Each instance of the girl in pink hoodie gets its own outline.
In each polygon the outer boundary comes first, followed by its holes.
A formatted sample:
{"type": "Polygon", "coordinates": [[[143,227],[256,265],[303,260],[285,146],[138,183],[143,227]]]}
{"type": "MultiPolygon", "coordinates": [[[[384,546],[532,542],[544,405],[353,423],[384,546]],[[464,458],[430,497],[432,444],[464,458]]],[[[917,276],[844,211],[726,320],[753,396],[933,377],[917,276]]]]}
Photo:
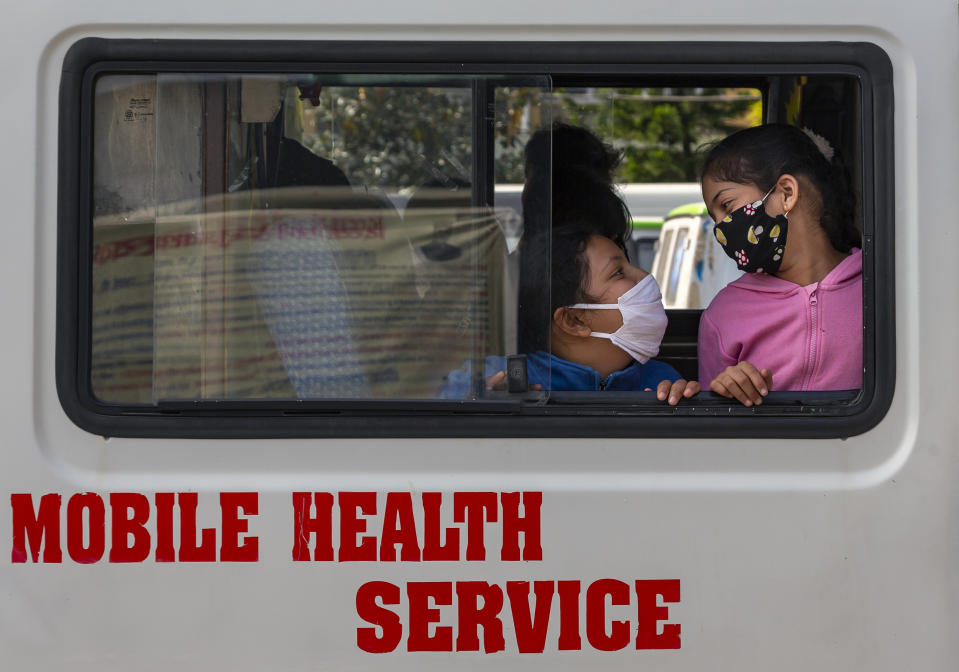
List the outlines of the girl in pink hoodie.
{"type": "Polygon", "coordinates": [[[703,199],[716,225],[714,231],[717,241],[745,273],[716,296],[701,317],[698,342],[699,380],[712,390],[749,406],[760,403],[772,388],[780,390],[844,390],[862,387],[862,259],[859,234],[853,222],[854,200],[847,177],[825,140],[788,125],[772,124],[744,130],[719,142],[706,157],[702,180],[703,199]]]}

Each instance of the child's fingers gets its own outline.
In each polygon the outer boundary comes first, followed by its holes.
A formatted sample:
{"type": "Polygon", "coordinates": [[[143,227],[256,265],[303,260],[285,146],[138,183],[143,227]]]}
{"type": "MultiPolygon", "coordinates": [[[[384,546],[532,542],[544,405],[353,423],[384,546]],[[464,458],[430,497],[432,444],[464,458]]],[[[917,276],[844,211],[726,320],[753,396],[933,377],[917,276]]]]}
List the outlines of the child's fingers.
{"type": "Polygon", "coordinates": [[[668,401],[669,405],[676,405],[683,397],[685,389],[688,384],[686,380],[680,379],[674,382],[673,382],[670,389],[668,401]]]}
{"type": "MultiPolygon", "coordinates": [[[[762,395],[756,387],[748,372],[744,371],[741,365],[734,367],[727,367],[725,373],[735,384],[741,392],[741,396],[734,392],[734,396],[747,406],[754,404],[761,404],[762,400],[762,395]]],[[[756,368],[749,365],[754,371],[756,368]]],[[[726,387],[730,387],[729,382],[726,387]]],[[[756,374],[758,377],[758,370],[756,374]]]]}
{"type": "Polygon", "coordinates": [[[736,399],[745,406],[751,406],[753,403],[749,395],[736,380],[731,378],[726,381],[726,386],[732,397],[736,399]]]}
{"type": "Polygon", "coordinates": [[[666,400],[671,390],[672,385],[672,381],[668,380],[662,380],[657,386],[657,396],[658,400],[662,401],[666,400]]]}
{"type": "Polygon", "coordinates": [[[732,393],[724,383],[722,379],[722,374],[719,375],[710,384],[710,390],[727,398],[733,397],[732,393]]]}
{"type": "Polygon", "coordinates": [[[734,398],[747,407],[753,405],[753,398],[758,398],[758,394],[748,382],[748,377],[743,374],[733,367],[728,367],[727,370],[717,376],[710,384],[710,389],[724,397],[730,398],[734,398]],[[733,374],[738,374],[742,377],[738,378],[733,374]]]}
{"type": "MultiPolygon", "coordinates": [[[[765,396],[768,392],[768,385],[765,376],[753,365],[747,361],[739,362],[738,369],[741,371],[749,378],[751,384],[761,395],[765,396]]],[[[764,370],[768,375],[768,370],[764,370]]]]}
{"type": "Polygon", "coordinates": [[[695,381],[690,383],[681,378],[672,385],[669,391],[669,405],[674,406],[679,403],[679,400],[685,397],[688,398],[699,392],[699,384],[695,381]]]}
{"type": "Polygon", "coordinates": [[[495,373],[486,379],[486,390],[498,390],[505,389],[505,383],[506,373],[505,370],[495,373]]]}
{"type": "Polygon", "coordinates": [[[730,366],[726,371],[719,375],[717,379],[722,387],[728,392],[725,396],[734,398],[746,406],[751,406],[753,402],[748,390],[752,386],[746,382],[749,377],[730,366]],[[735,376],[739,373],[739,377],[735,376]]]}

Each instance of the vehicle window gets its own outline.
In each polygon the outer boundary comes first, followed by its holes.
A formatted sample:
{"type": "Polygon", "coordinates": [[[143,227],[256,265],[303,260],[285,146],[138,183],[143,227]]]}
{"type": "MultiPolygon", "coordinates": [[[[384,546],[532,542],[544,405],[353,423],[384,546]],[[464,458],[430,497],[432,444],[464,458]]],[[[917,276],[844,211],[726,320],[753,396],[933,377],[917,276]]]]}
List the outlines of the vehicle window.
{"type": "Polygon", "coordinates": [[[373,58],[324,43],[250,43],[244,54],[211,44],[108,41],[78,42],[64,69],[61,132],[59,353],[57,375],[64,407],[80,425],[104,433],[204,435],[431,434],[479,436],[490,427],[532,435],[593,432],[630,435],[723,431],[779,436],[784,425],[722,425],[739,414],[789,418],[790,435],[829,435],[837,430],[822,417],[881,417],[894,382],[892,322],[877,319],[894,278],[874,274],[875,259],[891,268],[891,204],[891,121],[876,103],[892,96],[888,58],[872,45],[712,45],[629,44],[593,46],[587,63],[558,44],[533,57],[518,44],[443,45],[427,57],[410,45],[388,45],[373,58]],[[551,351],[552,286],[551,243],[557,213],[541,207],[535,227],[525,197],[531,173],[551,182],[555,167],[549,152],[531,159],[526,145],[537,132],[551,133],[554,121],[584,127],[622,155],[612,186],[629,209],[631,233],[620,241],[632,263],[652,273],[661,288],[669,324],[655,360],[690,379],[704,356],[697,344],[702,312],[740,273],[715,238],[698,182],[705,150],[731,132],[769,122],[809,128],[843,156],[857,202],[853,217],[863,245],[863,380],[861,389],[781,390],[760,408],[747,409],[704,393],[692,404],[666,408],[644,389],[607,389],[608,374],[592,390],[554,384],[568,374],[551,351]],[[708,72],[688,64],[697,53],[712,64],[708,72]],[[529,347],[530,323],[547,339],[529,347]],[[683,425],[685,414],[714,419],[683,425]]]}

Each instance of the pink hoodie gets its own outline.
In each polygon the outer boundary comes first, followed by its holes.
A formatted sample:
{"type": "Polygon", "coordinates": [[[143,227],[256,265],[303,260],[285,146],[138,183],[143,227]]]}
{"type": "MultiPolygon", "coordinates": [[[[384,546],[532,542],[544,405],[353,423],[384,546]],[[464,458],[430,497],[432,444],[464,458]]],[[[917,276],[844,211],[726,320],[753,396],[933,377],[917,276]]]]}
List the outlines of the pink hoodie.
{"type": "Polygon", "coordinates": [[[862,386],[862,250],[855,249],[820,282],[803,287],[770,275],[747,273],[720,291],[703,314],[700,322],[698,343],[699,379],[704,388],[726,367],[744,361],[772,371],[774,390],[838,390],[857,389],[862,386]]]}

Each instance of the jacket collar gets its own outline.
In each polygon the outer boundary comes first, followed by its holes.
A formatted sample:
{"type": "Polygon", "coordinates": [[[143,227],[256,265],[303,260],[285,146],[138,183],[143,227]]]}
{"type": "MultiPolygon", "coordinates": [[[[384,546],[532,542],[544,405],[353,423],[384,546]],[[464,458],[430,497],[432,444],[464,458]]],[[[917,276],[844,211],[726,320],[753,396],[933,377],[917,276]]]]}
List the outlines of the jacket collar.
{"type": "MultiPolygon", "coordinates": [[[[551,382],[551,389],[555,391],[568,391],[599,390],[603,380],[598,371],[590,367],[563,359],[544,351],[537,351],[527,355],[528,372],[530,380],[543,384],[546,389],[546,382],[551,382]]],[[[606,379],[606,387],[611,387],[621,379],[629,380],[642,375],[642,365],[634,361],[624,369],[611,373],[606,379]]]]}

